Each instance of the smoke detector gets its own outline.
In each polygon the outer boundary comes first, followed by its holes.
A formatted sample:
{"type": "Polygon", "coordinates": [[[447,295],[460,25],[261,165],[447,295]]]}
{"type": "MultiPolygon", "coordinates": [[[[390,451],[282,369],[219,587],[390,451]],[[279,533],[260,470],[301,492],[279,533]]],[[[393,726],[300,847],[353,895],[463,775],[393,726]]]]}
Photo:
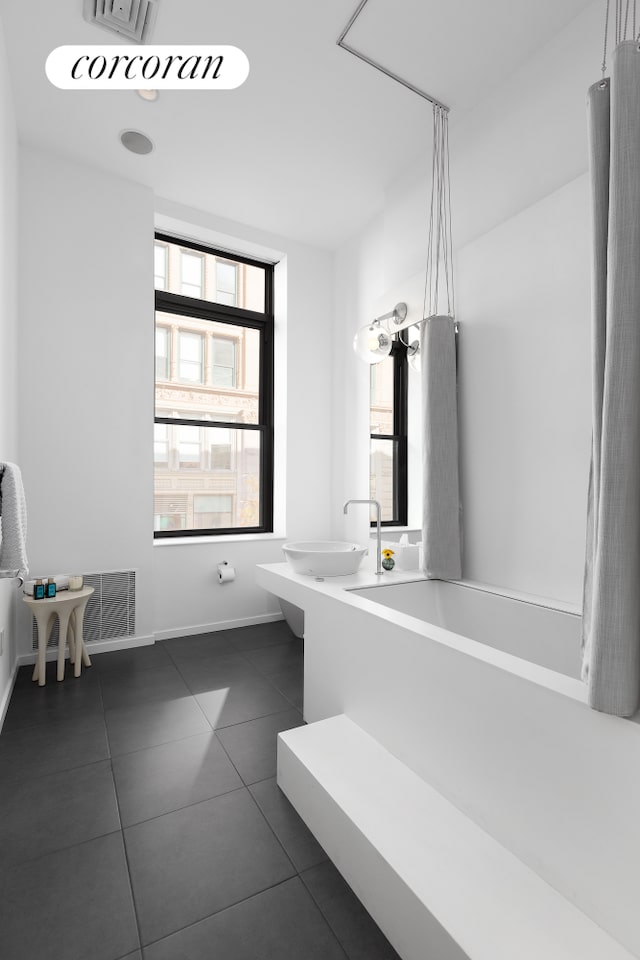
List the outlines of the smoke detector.
{"type": "Polygon", "coordinates": [[[125,130],[120,135],[120,140],[123,146],[132,153],[143,155],[151,153],[154,148],[153,142],[144,134],[139,131],[133,130],[125,130]]]}
{"type": "Polygon", "coordinates": [[[134,42],[144,42],[148,37],[149,32],[155,19],[157,4],[156,0],[84,0],[83,16],[88,22],[93,23],[134,42]]]}

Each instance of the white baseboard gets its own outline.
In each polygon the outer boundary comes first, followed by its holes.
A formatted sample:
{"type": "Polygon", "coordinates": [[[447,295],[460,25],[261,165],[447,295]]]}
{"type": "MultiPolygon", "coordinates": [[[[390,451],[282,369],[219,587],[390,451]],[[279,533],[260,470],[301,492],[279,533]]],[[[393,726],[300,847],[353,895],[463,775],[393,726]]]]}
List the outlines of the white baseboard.
{"type": "Polygon", "coordinates": [[[155,644],[155,638],[152,634],[134,637],[118,638],[107,640],[87,642],[86,646],[87,650],[90,655],[143,646],[155,644]]]}
{"type": "Polygon", "coordinates": [[[12,673],[0,700],[0,734],[1,732],[9,705],[11,696],[17,675],[20,663],[17,659],[13,667],[12,673]]]}
{"type": "MultiPolygon", "coordinates": [[[[139,636],[120,638],[116,638],[108,640],[87,642],[86,646],[87,652],[92,655],[119,650],[154,644],[156,638],[152,635],[139,636]]],[[[28,653],[20,655],[18,659],[18,666],[36,663],[37,651],[34,650],[28,653]]],[[[49,662],[57,659],[58,647],[47,649],[45,659],[49,662]]]]}
{"type": "MultiPolygon", "coordinates": [[[[88,653],[92,655],[153,644],[159,641],[186,636],[190,636],[264,623],[279,621],[284,619],[281,612],[260,614],[256,616],[160,631],[147,635],[88,642],[86,646],[88,653]]],[[[19,666],[36,663],[37,651],[31,651],[19,656],[14,671],[14,676],[8,692],[2,702],[6,699],[7,706],[15,675],[19,666]]],[[[46,650],[46,660],[51,661],[57,659],[57,647],[46,650]]],[[[0,718],[4,715],[0,705],[0,718]]]]}
{"type": "Polygon", "coordinates": [[[159,641],[181,637],[221,631],[241,627],[283,620],[284,618],[281,612],[262,614],[255,616],[192,626],[159,631],[154,632],[155,641],[159,641]]]}

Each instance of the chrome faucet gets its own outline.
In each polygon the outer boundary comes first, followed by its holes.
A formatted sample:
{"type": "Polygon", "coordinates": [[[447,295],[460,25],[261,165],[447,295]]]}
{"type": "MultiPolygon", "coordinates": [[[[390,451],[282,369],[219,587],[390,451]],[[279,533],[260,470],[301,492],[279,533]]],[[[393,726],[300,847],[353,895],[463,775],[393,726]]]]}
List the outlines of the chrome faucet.
{"type": "Polygon", "coordinates": [[[376,531],[377,543],[377,558],[376,575],[382,575],[383,573],[381,562],[381,509],[380,504],[377,500],[369,499],[350,499],[345,502],[343,509],[344,514],[347,515],[349,504],[367,504],[376,506],[377,520],[377,527],[376,531]]]}

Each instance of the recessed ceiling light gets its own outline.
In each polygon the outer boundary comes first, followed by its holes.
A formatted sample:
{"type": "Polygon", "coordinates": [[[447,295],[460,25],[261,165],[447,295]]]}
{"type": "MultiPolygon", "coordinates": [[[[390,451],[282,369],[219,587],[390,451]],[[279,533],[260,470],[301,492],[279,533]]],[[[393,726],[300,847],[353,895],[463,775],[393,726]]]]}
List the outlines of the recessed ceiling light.
{"type": "Polygon", "coordinates": [[[125,130],[120,135],[120,140],[125,148],[134,153],[142,155],[151,153],[154,148],[152,141],[146,135],[135,130],[125,130]]]}
{"type": "Polygon", "coordinates": [[[152,102],[157,100],[159,95],[158,90],[152,89],[140,89],[136,91],[139,97],[146,101],[152,102]]]}

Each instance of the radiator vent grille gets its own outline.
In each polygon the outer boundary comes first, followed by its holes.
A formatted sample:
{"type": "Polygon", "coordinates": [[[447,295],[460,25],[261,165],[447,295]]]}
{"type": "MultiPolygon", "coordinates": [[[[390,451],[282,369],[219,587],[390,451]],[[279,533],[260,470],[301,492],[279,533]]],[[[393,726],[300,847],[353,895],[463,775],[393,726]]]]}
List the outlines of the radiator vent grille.
{"type": "Polygon", "coordinates": [[[156,0],[84,0],[83,17],[89,22],[94,23],[122,37],[135,42],[143,42],[147,39],[156,14],[156,0]]]}
{"type": "MultiPolygon", "coordinates": [[[[129,637],[135,635],[135,571],[118,571],[84,575],[84,586],[93,586],[95,591],[87,605],[84,618],[83,637],[86,642],[129,637]]],[[[57,647],[59,639],[59,624],[56,616],[52,632],[47,644],[48,648],[57,647]]],[[[32,630],[32,646],[35,651],[38,647],[37,627],[34,620],[32,630]]]]}

